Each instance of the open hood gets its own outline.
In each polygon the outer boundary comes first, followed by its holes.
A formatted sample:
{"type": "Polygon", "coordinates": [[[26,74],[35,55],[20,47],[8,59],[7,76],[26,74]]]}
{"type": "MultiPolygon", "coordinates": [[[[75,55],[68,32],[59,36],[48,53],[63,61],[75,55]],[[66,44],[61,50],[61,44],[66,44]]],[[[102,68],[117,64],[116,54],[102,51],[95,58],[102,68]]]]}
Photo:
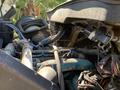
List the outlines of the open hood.
{"type": "Polygon", "coordinates": [[[91,19],[95,20],[104,21],[112,23],[120,23],[120,11],[119,13],[120,7],[120,1],[116,0],[71,0],[69,1],[64,3],[60,5],[54,9],[48,12],[48,16],[50,20],[51,21],[56,22],[63,23],[69,18],[85,19],[91,19]]]}

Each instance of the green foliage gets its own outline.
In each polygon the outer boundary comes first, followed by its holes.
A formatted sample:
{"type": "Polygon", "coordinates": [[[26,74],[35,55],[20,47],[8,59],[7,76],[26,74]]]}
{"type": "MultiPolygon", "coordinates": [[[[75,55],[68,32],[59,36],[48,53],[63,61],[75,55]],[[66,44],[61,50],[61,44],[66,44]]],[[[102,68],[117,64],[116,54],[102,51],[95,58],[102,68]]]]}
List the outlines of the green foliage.
{"type": "Polygon", "coordinates": [[[36,6],[37,4],[40,8],[42,17],[45,17],[46,16],[45,13],[47,11],[52,8],[53,8],[61,3],[65,1],[66,0],[35,0],[36,6]]]}
{"type": "MultiPolygon", "coordinates": [[[[67,0],[33,0],[35,3],[40,9],[40,14],[42,17],[46,17],[46,11],[47,11],[52,8],[53,8],[59,4],[67,0]]],[[[28,0],[18,0],[17,5],[16,3],[17,7],[17,13],[15,17],[15,18],[19,18],[21,13],[21,9],[24,8],[24,7],[28,0]]]]}

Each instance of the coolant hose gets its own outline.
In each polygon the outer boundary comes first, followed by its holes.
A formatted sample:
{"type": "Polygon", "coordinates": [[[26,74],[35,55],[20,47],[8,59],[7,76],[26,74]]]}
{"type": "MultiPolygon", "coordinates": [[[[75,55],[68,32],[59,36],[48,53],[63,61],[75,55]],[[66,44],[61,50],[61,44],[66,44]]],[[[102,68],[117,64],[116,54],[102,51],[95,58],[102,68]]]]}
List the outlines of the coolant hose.
{"type": "Polygon", "coordinates": [[[54,54],[56,62],[57,70],[58,76],[58,80],[61,90],[62,90],[66,89],[64,87],[64,80],[61,67],[61,63],[58,52],[58,48],[57,47],[53,45],[54,50],[54,54]]]}

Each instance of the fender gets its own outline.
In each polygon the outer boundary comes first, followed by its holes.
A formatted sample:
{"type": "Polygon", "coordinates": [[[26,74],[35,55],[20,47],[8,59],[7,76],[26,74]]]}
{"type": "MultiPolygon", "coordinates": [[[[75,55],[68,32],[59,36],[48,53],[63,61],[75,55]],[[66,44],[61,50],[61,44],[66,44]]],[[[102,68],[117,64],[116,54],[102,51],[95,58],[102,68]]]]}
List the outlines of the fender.
{"type": "Polygon", "coordinates": [[[0,90],[59,90],[59,88],[55,85],[54,84],[52,81],[49,81],[41,76],[40,76],[36,73],[25,66],[19,62],[18,61],[18,60],[10,56],[4,52],[5,51],[0,50],[0,90]]]}

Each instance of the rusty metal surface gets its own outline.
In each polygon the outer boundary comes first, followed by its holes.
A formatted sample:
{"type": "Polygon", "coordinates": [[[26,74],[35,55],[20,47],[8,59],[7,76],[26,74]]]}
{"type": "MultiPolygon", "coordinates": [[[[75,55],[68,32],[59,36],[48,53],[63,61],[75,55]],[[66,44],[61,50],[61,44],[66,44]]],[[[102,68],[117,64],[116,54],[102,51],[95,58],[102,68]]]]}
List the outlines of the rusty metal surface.
{"type": "Polygon", "coordinates": [[[53,83],[38,75],[34,72],[23,65],[17,61],[18,60],[6,54],[1,50],[0,51],[0,90],[59,90],[59,88],[53,84],[53,83]]]}

